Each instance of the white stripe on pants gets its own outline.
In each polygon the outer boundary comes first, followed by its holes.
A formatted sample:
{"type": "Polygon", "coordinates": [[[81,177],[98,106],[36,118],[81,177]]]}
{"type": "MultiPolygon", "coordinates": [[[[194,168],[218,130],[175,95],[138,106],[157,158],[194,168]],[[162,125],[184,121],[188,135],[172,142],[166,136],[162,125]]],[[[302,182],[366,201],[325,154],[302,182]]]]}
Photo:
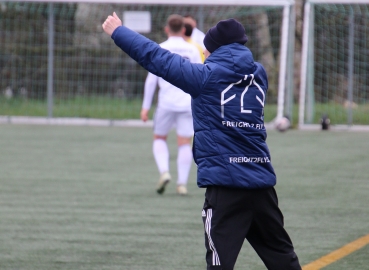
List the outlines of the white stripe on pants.
{"type": "Polygon", "coordinates": [[[221,265],[220,264],[220,262],[219,257],[213,242],[211,236],[210,232],[211,230],[211,222],[212,214],[212,210],[211,208],[206,210],[203,210],[203,215],[205,211],[205,215],[206,217],[205,226],[205,232],[206,232],[209,244],[209,246],[212,252],[212,265],[217,266],[221,265]]]}

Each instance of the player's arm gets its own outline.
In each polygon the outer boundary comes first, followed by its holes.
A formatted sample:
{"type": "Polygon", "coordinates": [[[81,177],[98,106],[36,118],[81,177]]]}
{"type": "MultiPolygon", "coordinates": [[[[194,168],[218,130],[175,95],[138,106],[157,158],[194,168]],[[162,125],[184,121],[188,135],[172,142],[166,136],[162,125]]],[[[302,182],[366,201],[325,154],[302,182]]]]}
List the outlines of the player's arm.
{"type": "Polygon", "coordinates": [[[203,83],[207,78],[210,72],[207,67],[201,64],[192,64],[187,60],[176,54],[170,53],[169,51],[162,48],[156,43],[137,33],[121,25],[121,22],[114,12],[113,16],[109,16],[103,24],[103,28],[106,33],[110,34],[116,45],[119,47],[142,66],[150,72],[162,78],[186,92],[190,94],[195,99],[201,92],[203,83]]]}
{"type": "Polygon", "coordinates": [[[148,113],[151,107],[152,102],[158,81],[158,77],[152,73],[148,73],[146,80],[145,79],[144,94],[142,106],[141,113],[140,115],[142,120],[145,122],[148,120],[148,113]]]}

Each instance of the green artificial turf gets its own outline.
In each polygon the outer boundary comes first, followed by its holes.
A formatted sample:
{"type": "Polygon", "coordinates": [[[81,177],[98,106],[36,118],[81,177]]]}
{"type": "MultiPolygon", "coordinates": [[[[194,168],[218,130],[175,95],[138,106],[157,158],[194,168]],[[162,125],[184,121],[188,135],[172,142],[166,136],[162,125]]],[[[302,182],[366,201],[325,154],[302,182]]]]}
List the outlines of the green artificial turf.
{"type": "MultiPolygon", "coordinates": [[[[205,190],[196,187],[196,166],[192,167],[189,183],[189,196],[182,197],[175,194],[176,158],[175,134],[170,134],[169,145],[171,153],[171,172],[174,179],[162,197],[155,192],[155,186],[159,176],[152,156],[152,129],[146,128],[44,126],[9,125],[0,125],[0,270],[82,269],[95,270],[109,269],[144,270],[205,269],[204,235],[201,214],[205,190]]],[[[300,131],[292,130],[285,133],[268,132],[268,142],[278,180],[276,187],[287,230],[291,237],[302,265],[307,264],[369,233],[369,198],[368,133],[321,131],[300,131]]],[[[369,263],[368,250],[367,246],[326,267],[326,269],[346,269],[367,270],[369,263]]],[[[266,268],[246,241],[238,259],[235,269],[261,270],[266,268]]]]}

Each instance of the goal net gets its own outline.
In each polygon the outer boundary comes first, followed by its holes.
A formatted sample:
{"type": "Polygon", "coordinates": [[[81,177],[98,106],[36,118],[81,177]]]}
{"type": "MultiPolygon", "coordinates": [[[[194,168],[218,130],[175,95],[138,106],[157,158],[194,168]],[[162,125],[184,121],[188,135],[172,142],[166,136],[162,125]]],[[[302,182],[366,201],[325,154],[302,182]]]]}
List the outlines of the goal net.
{"type": "Polygon", "coordinates": [[[286,101],[292,91],[290,82],[291,66],[290,50],[293,27],[293,0],[267,0],[253,1],[205,0],[171,1],[165,0],[107,1],[97,0],[31,1],[0,1],[0,76],[0,116],[34,116],[50,118],[139,119],[145,79],[147,72],[116,47],[112,41],[103,31],[101,25],[107,16],[114,11],[124,20],[147,37],[159,43],[167,39],[163,30],[168,16],[172,14],[191,15],[196,19],[198,28],[204,32],[221,20],[228,18],[234,18],[240,21],[245,27],[249,40],[246,45],[253,51],[255,61],[261,62],[268,72],[269,86],[265,116],[267,122],[291,109],[291,104],[286,101]],[[131,12],[139,12],[134,17],[131,12]]]}
{"type": "Polygon", "coordinates": [[[364,128],[369,124],[369,46],[369,0],[308,0],[305,5],[303,46],[302,57],[301,81],[299,115],[299,124],[301,128],[318,125],[323,115],[328,115],[332,125],[339,127],[358,126],[364,128]]]}

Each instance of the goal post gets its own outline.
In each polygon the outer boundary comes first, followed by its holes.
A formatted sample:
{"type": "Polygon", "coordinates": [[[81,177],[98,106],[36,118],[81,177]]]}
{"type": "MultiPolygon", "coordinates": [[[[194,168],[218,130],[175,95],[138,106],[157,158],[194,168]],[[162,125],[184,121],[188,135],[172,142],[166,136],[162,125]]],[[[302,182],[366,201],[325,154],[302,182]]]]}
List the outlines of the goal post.
{"type": "Polygon", "coordinates": [[[351,128],[366,129],[369,124],[369,117],[367,112],[369,107],[369,51],[368,47],[369,41],[369,0],[307,0],[304,9],[304,21],[300,79],[299,112],[299,129],[320,127],[320,119],[326,114],[330,119],[331,125],[340,128],[351,128]]]}
{"type": "Polygon", "coordinates": [[[8,74],[0,83],[0,116],[10,119],[15,116],[33,116],[49,118],[94,118],[110,120],[127,119],[139,119],[144,80],[147,72],[138,65],[120,53],[114,45],[102,32],[101,24],[105,16],[114,10],[122,16],[124,11],[142,11],[151,13],[149,30],[142,34],[159,43],[163,42],[166,38],[162,30],[167,16],[174,13],[194,15],[198,22],[198,28],[204,32],[221,20],[232,17],[238,19],[244,26],[249,37],[247,45],[253,53],[255,61],[261,62],[267,70],[269,81],[265,121],[270,122],[285,115],[292,115],[294,27],[295,13],[293,0],[188,0],[184,1],[162,0],[25,0],[21,1],[0,1],[1,26],[4,31],[0,39],[2,74],[8,74]],[[9,88],[12,94],[7,97],[3,94],[9,88]],[[28,20],[21,22],[17,15],[28,20]]]}

